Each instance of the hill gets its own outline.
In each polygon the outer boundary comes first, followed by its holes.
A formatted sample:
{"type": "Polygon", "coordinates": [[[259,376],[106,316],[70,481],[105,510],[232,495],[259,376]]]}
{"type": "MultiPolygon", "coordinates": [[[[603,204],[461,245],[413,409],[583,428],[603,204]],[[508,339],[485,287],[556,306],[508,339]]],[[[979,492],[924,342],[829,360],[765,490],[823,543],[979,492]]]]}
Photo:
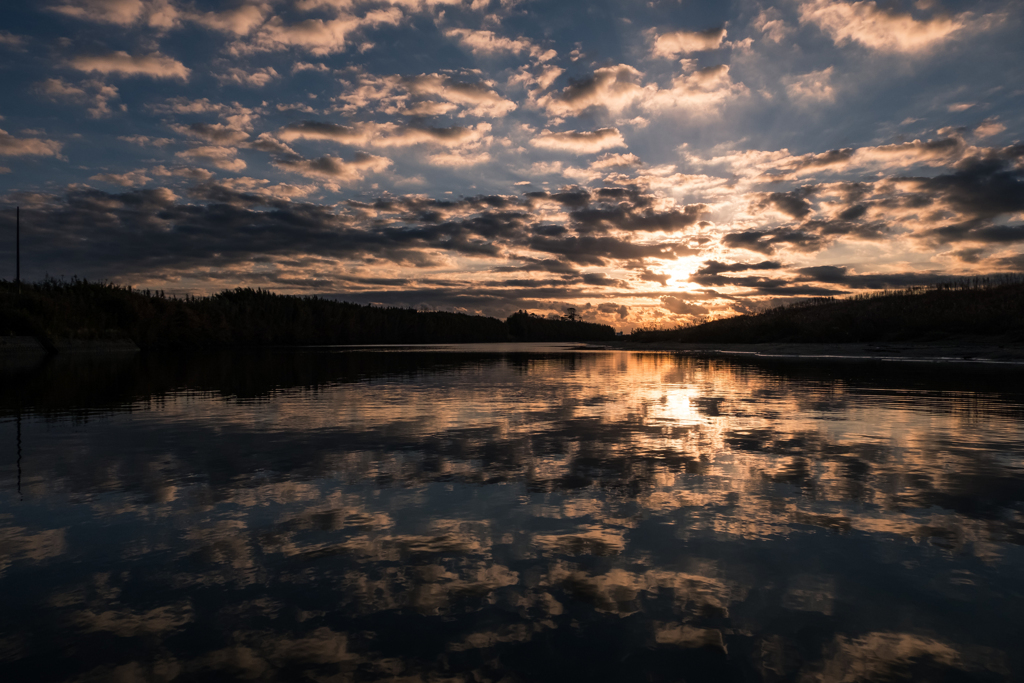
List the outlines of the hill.
{"type": "Polygon", "coordinates": [[[818,298],[765,310],[758,313],[696,323],[668,330],[638,329],[630,336],[631,341],[646,342],[718,343],[831,343],[939,341],[961,336],[1006,337],[1015,341],[1024,341],[1024,276],[1008,276],[997,281],[987,279],[963,280],[925,288],[921,287],[842,298],[818,298]]]}

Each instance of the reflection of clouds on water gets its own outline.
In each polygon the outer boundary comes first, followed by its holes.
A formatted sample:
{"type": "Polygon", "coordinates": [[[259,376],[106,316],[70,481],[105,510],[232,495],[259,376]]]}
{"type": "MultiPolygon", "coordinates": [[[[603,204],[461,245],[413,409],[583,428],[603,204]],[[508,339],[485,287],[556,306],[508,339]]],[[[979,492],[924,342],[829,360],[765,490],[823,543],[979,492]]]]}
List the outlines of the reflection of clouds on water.
{"type": "MultiPolygon", "coordinates": [[[[133,383],[131,412],[117,408],[81,421],[50,409],[26,420],[25,503],[47,513],[25,515],[4,468],[0,507],[0,581],[45,572],[16,612],[63,643],[86,637],[98,652],[120,652],[114,642],[136,644],[68,680],[179,680],[210,675],[250,679],[369,680],[498,680],[514,669],[526,680],[621,679],[636,666],[668,675],[699,664],[722,681],[735,677],[731,662],[741,661],[767,679],[858,681],[903,675],[921,663],[965,674],[1021,670],[1006,638],[1015,603],[1007,599],[1023,539],[1020,398],[993,391],[939,391],[914,378],[907,390],[878,378],[861,381],[660,354],[610,354],[460,359],[456,353],[427,370],[400,366],[353,374],[352,364],[306,373],[300,386],[253,379],[254,400],[225,396],[210,379],[204,392],[174,389],[142,402],[133,383]],[[589,661],[577,674],[560,673],[555,657],[589,661]],[[972,615],[974,630],[961,628],[943,604],[972,615]],[[519,668],[526,657],[546,663],[548,674],[519,668]]],[[[15,634],[10,620],[0,622],[0,657],[39,666],[41,643],[15,634]]]]}

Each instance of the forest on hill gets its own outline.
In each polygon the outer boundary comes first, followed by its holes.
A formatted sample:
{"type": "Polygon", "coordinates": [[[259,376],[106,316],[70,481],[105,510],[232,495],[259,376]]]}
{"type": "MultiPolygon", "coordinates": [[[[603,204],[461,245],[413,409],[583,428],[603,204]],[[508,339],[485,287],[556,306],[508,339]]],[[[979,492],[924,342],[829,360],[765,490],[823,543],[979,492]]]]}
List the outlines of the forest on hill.
{"type": "Polygon", "coordinates": [[[169,297],[160,292],[76,279],[68,281],[48,280],[19,286],[0,280],[0,335],[30,335],[49,347],[58,339],[95,340],[129,338],[141,348],[205,348],[235,346],[282,346],[315,345],[469,343],[520,341],[596,341],[612,339],[616,335],[610,326],[571,320],[550,320],[519,311],[507,320],[459,313],[352,304],[311,296],[288,296],[257,289],[240,288],[205,297],[169,297]]]}
{"type": "Polygon", "coordinates": [[[631,341],[646,342],[716,343],[847,343],[937,341],[958,337],[1003,337],[1013,342],[1024,342],[1024,275],[1008,275],[997,279],[985,278],[962,279],[929,287],[918,287],[859,295],[848,298],[817,298],[767,309],[757,313],[713,320],[698,320],[692,324],[671,329],[637,329],[630,336],[631,341]]]}

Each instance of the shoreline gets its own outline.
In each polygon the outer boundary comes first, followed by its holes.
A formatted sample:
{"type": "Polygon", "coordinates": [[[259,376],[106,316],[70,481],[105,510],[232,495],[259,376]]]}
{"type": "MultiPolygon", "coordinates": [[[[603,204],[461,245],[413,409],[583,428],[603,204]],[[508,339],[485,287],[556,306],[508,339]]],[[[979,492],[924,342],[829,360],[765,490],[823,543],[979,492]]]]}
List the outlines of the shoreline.
{"type": "Polygon", "coordinates": [[[810,360],[860,362],[902,362],[983,365],[1024,366],[1024,344],[999,341],[964,340],[960,341],[932,342],[855,343],[785,343],[781,342],[752,344],[726,343],[640,342],[624,341],[593,344],[589,346],[621,350],[670,352],[699,357],[722,357],[802,361],[810,360]]]}

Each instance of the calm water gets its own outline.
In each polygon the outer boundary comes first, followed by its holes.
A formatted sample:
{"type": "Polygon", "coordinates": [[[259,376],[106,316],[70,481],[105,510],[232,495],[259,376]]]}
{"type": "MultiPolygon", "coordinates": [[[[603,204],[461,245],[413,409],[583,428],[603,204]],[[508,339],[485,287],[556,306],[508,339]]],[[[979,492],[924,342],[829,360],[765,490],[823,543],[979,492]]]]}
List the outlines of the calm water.
{"type": "Polygon", "coordinates": [[[212,681],[216,680],[401,681],[1000,681],[1024,678],[1024,430],[1021,374],[893,365],[767,365],[652,354],[526,346],[459,349],[273,352],[202,357],[62,358],[39,367],[0,367],[0,681],[212,681]]]}

